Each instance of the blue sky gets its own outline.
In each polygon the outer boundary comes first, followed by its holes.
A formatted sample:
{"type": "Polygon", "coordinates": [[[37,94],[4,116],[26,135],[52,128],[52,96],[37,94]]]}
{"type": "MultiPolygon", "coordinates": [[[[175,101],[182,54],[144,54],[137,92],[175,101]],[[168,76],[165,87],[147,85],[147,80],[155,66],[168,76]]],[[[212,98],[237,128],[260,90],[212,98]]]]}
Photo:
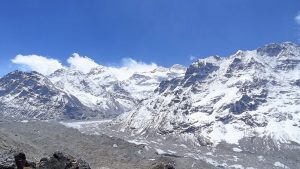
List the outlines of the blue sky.
{"type": "Polygon", "coordinates": [[[233,53],[239,49],[254,49],[267,43],[290,41],[298,43],[300,38],[300,20],[295,19],[300,10],[300,0],[190,0],[186,1],[180,0],[63,0],[1,0],[0,5],[0,76],[20,67],[10,61],[18,54],[27,55],[35,54],[59,60],[64,65],[68,65],[67,61],[71,54],[75,52],[89,57],[99,64],[110,65],[120,65],[123,58],[130,58],[147,63],[153,62],[159,65],[168,66],[177,63],[189,65],[191,55],[199,58],[214,55],[226,56],[233,53]]]}

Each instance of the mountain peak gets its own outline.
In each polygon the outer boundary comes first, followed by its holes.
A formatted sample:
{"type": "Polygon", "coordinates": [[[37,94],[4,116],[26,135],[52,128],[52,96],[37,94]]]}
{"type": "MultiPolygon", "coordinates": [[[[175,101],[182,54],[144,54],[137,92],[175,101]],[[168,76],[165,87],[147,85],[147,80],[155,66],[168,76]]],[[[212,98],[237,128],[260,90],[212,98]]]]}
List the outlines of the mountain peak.
{"type": "Polygon", "coordinates": [[[292,50],[299,50],[299,45],[296,44],[291,42],[284,42],[282,43],[271,43],[266,45],[262,47],[257,49],[257,53],[260,55],[264,56],[265,55],[273,57],[273,56],[277,56],[281,53],[288,50],[294,51],[292,50]]]}
{"type": "Polygon", "coordinates": [[[7,74],[8,75],[36,75],[43,76],[43,75],[36,71],[30,71],[28,72],[24,71],[16,70],[14,71],[13,71],[7,74]]]}
{"type": "MultiPolygon", "coordinates": [[[[199,59],[191,64],[183,77],[170,79],[161,82],[154,95],[140,104],[138,108],[126,113],[120,117],[119,122],[123,129],[126,127],[137,134],[142,134],[146,132],[158,132],[164,134],[170,134],[185,137],[185,134],[193,134],[192,140],[202,145],[202,137],[214,143],[218,143],[224,141],[233,144],[237,144],[243,137],[247,137],[257,133],[267,137],[279,134],[286,135],[283,139],[296,141],[294,142],[300,143],[300,137],[294,136],[290,128],[296,130],[300,124],[299,118],[296,114],[300,111],[299,106],[294,109],[294,105],[298,105],[300,93],[298,89],[298,75],[300,62],[299,59],[300,54],[298,45],[288,42],[279,44],[273,43],[253,51],[238,51],[234,54],[228,57],[211,56],[207,58],[199,59]],[[272,126],[283,126],[286,125],[286,129],[277,133],[272,126]],[[239,138],[233,139],[227,135],[239,135],[239,138]],[[245,128],[250,130],[254,133],[249,132],[249,135],[244,133],[245,128]]],[[[280,141],[274,138],[275,142],[280,141]]]]}
{"type": "Polygon", "coordinates": [[[175,72],[180,72],[184,73],[185,72],[187,68],[185,66],[178,64],[174,64],[170,69],[170,71],[175,72]]]}

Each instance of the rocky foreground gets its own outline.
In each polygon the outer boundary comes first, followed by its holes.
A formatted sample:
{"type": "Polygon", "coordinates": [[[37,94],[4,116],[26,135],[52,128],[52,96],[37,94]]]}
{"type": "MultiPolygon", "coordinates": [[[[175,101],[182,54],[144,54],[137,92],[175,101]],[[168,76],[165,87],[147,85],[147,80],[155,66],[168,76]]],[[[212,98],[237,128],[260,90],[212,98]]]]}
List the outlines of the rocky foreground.
{"type": "MultiPolygon", "coordinates": [[[[188,169],[194,160],[186,157],[174,157],[157,154],[155,151],[147,150],[144,145],[138,145],[130,143],[118,138],[105,135],[88,135],[80,133],[79,130],[68,128],[56,122],[16,122],[0,121],[0,163],[2,164],[9,159],[10,164],[14,164],[14,153],[8,153],[11,149],[15,149],[19,150],[25,154],[29,164],[35,164],[35,168],[46,169],[69,169],[74,168],[83,169],[87,168],[98,169],[174,169],[188,169]],[[57,153],[58,150],[65,153],[57,153]]],[[[197,163],[197,168],[209,169],[215,167],[200,160],[197,163]]]]}
{"type": "Polygon", "coordinates": [[[6,152],[2,152],[1,156],[0,167],[2,169],[25,169],[23,168],[30,169],[91,169],[88,163],[81,159],[76,159],[70,155],[66,154],[62,152],[56,152],[50,157],[46,157],[42,158],[39,162],[32,162],[27,160],[26,157],[25,153],[12,150],[6,152]]]}

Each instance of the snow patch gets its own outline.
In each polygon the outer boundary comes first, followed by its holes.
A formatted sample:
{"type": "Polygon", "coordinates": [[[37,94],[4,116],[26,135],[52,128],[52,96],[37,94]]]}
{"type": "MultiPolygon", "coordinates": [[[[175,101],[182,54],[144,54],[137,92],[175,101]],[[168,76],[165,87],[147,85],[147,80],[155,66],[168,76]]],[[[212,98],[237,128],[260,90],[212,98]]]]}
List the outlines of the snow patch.
{"type": "Polygon", "coordinates": [[[278,162],[278,161],[273,164],[273,165],[277,167],[279,167],[285,169],[291,169],[289,167],[285,165],[280,162],[278,162]]]}
{"type": "Polygon", "coordinates": [[[160,149],[157,148],[156,150],[157,154],[161,155],[166,154],[167,154],[164,150],[160,149]]]}
{"type": "Polygon", "coordinates": [[[234,152],[242,152],[243,150],[239,148],[233,147],[235,148],[232,148],[234,152]]]}

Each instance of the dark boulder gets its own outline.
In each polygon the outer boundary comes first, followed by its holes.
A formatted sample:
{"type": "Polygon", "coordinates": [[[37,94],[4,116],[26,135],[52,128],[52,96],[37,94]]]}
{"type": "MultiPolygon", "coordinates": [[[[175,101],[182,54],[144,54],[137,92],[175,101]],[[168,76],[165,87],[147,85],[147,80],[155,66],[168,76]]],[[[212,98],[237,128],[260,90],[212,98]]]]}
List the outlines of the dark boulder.
{"type": "Polygon", "coordinates": [[[172,164],[160,163],[159,164],[155,164],[151,169],[175,169],[175,168],[172,164]]]}
{"type": "Polygon", "coordinates": [[[22,152],[15,154],[15,156],[14,157],[17,168],[18,169],[23,169],[25,167],[26,161],[26,157],[24,153],[22,152]]]}
{"type": "Polygon", "coordinates": [[[25,169],[23,168],[30,169],[35,169],[36,167],[35,163],[33,162],[31,162],[26,159],[26,155],[22,152],[20,152],[13,150],[12,150],[5,152],[1,152],[0,155],[0,169],[25,169]]]}
{"type": "Polygon", "coordinates": [[[38,165],[38,169],[90,169],[90,167],[88,163],[80,159],[76,159],[73,157],[69,155],[62,152],[55,152],[52,157],[48,158],[42,158],[38,165]]]}
{"type": "Polygon", "coordinates": [[[73,157],[67,154],[60,152],[55,152],[52,157],[48,158],[43,158],[37,163],[31,162],[26,159],[26,157],[25,153],[12,150],[11,151],[1,152],[0,153],[0,169],[90,169],[90,167],[88,163],[81,159],[76,159],[73,157]]]}

